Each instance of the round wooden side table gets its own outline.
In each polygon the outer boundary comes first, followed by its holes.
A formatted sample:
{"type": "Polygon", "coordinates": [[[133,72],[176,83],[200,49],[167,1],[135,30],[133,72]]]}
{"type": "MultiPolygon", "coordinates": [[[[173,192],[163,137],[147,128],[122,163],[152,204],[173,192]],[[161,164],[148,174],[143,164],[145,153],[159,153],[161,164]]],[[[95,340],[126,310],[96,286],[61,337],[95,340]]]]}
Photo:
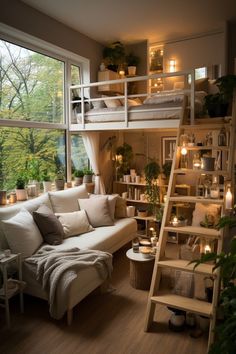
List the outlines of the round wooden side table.
{"type": "Polygon", "coordinates": [[[133,288],[138,289],[145,290],[149,290],[151,282],[152,275],[155,257],[156,256],[151,256],[148,258],[144,258],[142,254],[133,252],[133,250],[131,247],[126,253],[127,258],[130,260],[130,284],[133,288]]]}

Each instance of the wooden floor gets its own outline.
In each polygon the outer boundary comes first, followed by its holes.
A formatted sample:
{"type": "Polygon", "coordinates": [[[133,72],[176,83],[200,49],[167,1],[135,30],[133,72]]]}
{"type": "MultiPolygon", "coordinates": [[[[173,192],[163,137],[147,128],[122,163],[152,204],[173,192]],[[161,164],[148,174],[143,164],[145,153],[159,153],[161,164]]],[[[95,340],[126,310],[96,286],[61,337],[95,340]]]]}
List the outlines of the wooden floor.
{"type": "Polygon", "coordinates": [[[99,294],[90,295],[79,304],[74,311],[74,317],[72,325],[68,328],[65,317],[62,321],[51,320],[48,313],[48,306],[46,302],[29,296],[25,296],[25,313],[20,315],[18,303],[18,299],[12,299],[10,306],[12,327],[8,330],[5,325],[4,316],[4,310],[0,307],[0,354],[6,354],[16,353],[21,354],[68,354],[72,353],[95,354],[174,354],[206,354],[207,334],[197,339],[190,338],[188,329],[179,333],[171,332],[168,328],[168,320],[171,314],[169,310],[164,307],[158,307],[158,317],[152,327],[151,332],[147,333],[143,332],[144,321],[148,292],[134,289],[129,284],[129,263],[125,256],[125,249],[121,249],[114,255],[114,268],[112,280],[114,291],[103,295],[99,294]]]}

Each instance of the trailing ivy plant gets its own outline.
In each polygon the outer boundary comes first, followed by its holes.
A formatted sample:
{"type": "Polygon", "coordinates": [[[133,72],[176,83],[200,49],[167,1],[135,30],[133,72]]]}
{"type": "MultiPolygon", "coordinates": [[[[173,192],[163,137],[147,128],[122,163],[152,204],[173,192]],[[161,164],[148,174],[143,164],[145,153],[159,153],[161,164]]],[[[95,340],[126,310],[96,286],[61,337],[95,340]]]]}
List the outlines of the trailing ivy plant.
{"type": "Polygon", "coordinates": [[[160,166],[156,161],[152,160],[145,166],[144,170],[146,182],[146,188],[145,193],[146,191],[147,199],[149,204],[148,208],[151,213],[156,217],[158,216],[159,207],[160,195],[160,191],[158,183],[158,177],[161,171],[160,166]]]}

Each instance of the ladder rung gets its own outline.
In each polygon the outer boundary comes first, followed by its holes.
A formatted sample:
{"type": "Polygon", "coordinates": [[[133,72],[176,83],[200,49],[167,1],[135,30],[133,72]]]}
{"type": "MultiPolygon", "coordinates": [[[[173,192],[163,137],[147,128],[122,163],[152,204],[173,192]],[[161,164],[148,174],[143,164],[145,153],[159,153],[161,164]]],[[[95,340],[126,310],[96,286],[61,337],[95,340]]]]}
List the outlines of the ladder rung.
{"type": "Polygon", "coordinates": [[[173,294],[163,294],[165,295],[154,296],[150,298],[153,303],[157,303],[173,307],[177,309],[188,311],[201,315],[208,317],[212,317],[212,304],[207,302],[181,296],[173,294]]]}
{"type": "Polygon", "coordinates": [[[217,175],[228,176],[229,174],[229,172],[225,170],[208,171],[204,170],[200,170],[186,169],[175,169],[174,172],[176,174],[186,174],[191,173],[196,174],[200,174],[217,175]]]}
{"type": "MultiPolygon", "coordinates": [[[[225,151],[229,151],[229,147],[225,146],[195,146],[189,147],[191,146],[186,146],[186,150],[196,151],[205,150],[216,150],[225,151]]],[[[181,148],[180,146],[179,148],[181,148]]]]}
{"type": "Polygon", "coordinates": [[[201,227],[199,226],[183,226],[177,227],[169,226],[165,226],[163,231],[172,232],[185,234],[192,235],[196,235],[204,237],[207,237],[215,239],[219,239],[221,238],[221,234],[220,231],[214,229],[201,227]]]}
{"type": "Polygon", "coordinates": [[[216,277],[216,273],[213,273],[213,269],[214,265],[210,264],[200,264],[193,270],[195,264],[189,264],[190,261],[181,259],[166,259],[158,261],[158,266],[163,267],[167,267],[175,269],[189,272],[193,272],[197,274],[209,275],[215,277],[216,277]]]}
{"type": "Polygon", "coordinates": [[[200,197],[192,196],[183,196],[179,195],[181,196],[174,196],[169,198],[169,201],[174,202],[179,202],[192,203],[196,203],[213,204],[218,204],[223,205],[224,201],[223,199],[213,199],[200,197]]]}

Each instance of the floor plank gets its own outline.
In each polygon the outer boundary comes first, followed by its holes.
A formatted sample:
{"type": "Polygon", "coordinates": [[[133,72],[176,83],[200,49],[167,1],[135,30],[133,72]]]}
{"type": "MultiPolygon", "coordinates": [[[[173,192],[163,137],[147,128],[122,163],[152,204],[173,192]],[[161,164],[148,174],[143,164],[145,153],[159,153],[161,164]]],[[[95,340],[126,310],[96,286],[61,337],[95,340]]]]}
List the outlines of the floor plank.
{"type": "Polygon", "coordinates": [[[168,330],[168,322],[171,312],[163,306],[158,306],[158,316],[149,333],[143,331],[148,291],[138,290],[132,288],[129,283],[129,262],[125,255],[125,249],[121,249],[114,256],[114,269],[112,279],[113,292],[101,295],[97,293],[89,296],[80,303],[75,309],[72,325],[68,327],[66,321],[66,317],[60,321],[51,320],[48,313],[48,306],[46,302],[29,296],[25,296],[25,314],[20,314],[19,309],[18,299],[12,299],[10,305],[12,327],[8,330],[5,325],[4,318],[4,310],[0,308],[0,354],[16,354],[60,354],[80,353],[87,354],[171,354],[205,354],[207,344],[207,334],[197,339],[190,338],[187,328],[184,332],[176,333],[168,330]]]}

